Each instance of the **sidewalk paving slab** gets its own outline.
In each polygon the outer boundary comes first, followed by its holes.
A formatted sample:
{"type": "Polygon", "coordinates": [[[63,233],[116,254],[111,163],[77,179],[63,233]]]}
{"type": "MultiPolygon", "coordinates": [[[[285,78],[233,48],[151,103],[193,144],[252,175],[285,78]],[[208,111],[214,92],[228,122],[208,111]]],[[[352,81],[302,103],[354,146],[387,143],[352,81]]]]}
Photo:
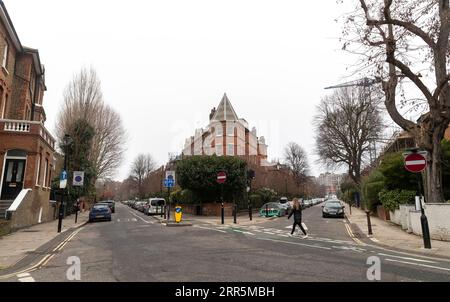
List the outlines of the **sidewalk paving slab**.
{"type": "Polygon", "coordinates": [[[385,221],[377,217],[370,216],[372,231],[372,236],[368,236],[368,225],[366,212],[360,209],[352,207],[352,213],[351,216],[346,206],[346,216],[352,227],[358,229],[357,233],[363,234],[364,238],[368,239],[372,243],[384,246],[418,253],[430,256],[438,256],[450,258],[450,242],[437,240],[431,240],[431,245],[432,249],[425,249],[422,237],[405,231],[399,226],[389,221],[385,221]]]}
{"type": "Polygon", "coordinates": [[[61,234],[57,232],[58,220],[48,222],[21,229],[12,233],[0,237],[0,271],[12,267],[28,255],[36,250],[41,246],[49,242],[59,235],[64,233],[67,231],[81,226],[88,222],[89,211],[78,213],[77,223],[75,225],[75,215],[71,215],[62,220],[61,234]]]}

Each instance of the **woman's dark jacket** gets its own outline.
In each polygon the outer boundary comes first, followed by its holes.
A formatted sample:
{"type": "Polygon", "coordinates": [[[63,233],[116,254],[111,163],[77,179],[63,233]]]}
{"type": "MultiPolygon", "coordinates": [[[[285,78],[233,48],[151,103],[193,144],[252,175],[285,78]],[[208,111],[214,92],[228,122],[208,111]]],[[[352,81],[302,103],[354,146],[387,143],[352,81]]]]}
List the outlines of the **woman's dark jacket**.
{"type": "Polygon", "coordinates": [[[289,220],[291,216],[294,215],[294,221],[300,223],[302,219],[302,211],[301,206],[299,209],[295,209],[293,208],[290,213],[288,217],[289,220]]]}

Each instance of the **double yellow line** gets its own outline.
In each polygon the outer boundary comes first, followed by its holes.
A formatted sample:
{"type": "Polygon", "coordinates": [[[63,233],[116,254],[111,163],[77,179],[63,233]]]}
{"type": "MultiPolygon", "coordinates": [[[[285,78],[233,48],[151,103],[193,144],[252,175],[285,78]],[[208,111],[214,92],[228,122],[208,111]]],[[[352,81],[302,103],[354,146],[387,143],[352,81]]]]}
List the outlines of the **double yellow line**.
{"type": "Polygon", "coordinates": [[[352,231],[350,226],[348,225],[350,224],[344,223],[345,229],[346,227],[347,232],[352,239],[354,241],[360,245],[366,245],[366,244],[362,242],[362,241],[357,238],[356,237],[352,231]]]}
{"type": "Polygon", "coordinates": [[[55,255],[55,253],[61,251],[64,246],[80,232],[83,228],[84,227],[81,227],[68,236],[67,238],[56,247],[53,249],[51,253],[45,255],[39,262],[32,266],[23,270],[5,275],[0,276],[0,280],[5,279],[7,279],[23,273],[29,273],[45,266],[55,255]]]}

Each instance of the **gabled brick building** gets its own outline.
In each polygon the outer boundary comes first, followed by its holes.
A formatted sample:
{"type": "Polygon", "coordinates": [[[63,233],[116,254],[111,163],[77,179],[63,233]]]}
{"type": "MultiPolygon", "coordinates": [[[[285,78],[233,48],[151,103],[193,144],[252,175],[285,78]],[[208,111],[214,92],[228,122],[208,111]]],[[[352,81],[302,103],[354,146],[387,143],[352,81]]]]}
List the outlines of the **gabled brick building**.
{"type": "Polygon", "coordinates": [[[55,140],[45,127],[46,116],[43,104],[43,95],[46,90],[45,81],[45,69],[41,63],[38,50],[22,46],[5,6],[4,2],[0,0],[0,125],[0,218],[4,218],[8,209],[14,217],[12,227],[18,227],[32,224],[52,219],[54,210],[49,202],[51,180],[54,175],[54,162],[55,140]]]}
{"type": "Polygon", "coordinates": [[[185,156],[194,155],[211,155],[215,154],[219,156],[231,156],[254,157],[258,159],[260,165],[265,165],[267,162],[267,147],[264,136],[258,137],[256,128],[249,129],[249,126],[246,120],[238,117],[226,94],[225,93],[219,105],[211,111],[209,125],[204,129],[197,129],[194,136],[189,137],[186,141],[182,154],[185,156]]]}

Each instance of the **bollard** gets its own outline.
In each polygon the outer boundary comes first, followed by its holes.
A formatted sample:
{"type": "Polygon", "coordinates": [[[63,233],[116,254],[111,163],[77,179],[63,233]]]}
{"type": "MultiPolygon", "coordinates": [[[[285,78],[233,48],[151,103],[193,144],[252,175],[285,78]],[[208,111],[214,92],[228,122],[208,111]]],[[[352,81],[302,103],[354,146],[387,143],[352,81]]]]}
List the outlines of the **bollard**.
{"type": "Polygon", "coordinates": [[[221,224],[224,224],[224,205],[222,201],[221,208],[221,224]]]}
{"type": "Polygon", "coordinates": [[[160,206],[160,217],[163,217],[163,206],[160,206]]]}
{"type": "Polygon", "coordinates": [[[370,211],[367,210],[365,211],[367,216],[368,231],[368,235],[373,235],[372,230],[371,222],[370,217],[370,211]]]}
{"type": "Polygon", "coordinates": [[[269,215],[268,205],[266,205],[266,217],[270,216],[269,215]]]}
{"type": "Polygon", "coordinates": [[[237,222],[237,206],[238,205],[234,204],[233,208],[234,224],[238,223],[237,222]]]}
{"type": "Polygon", "coordinates": [[[252,220],[252,207],[250,203],[249,208],[249,218],[251,222],[252,220]]]}
{"type": "Polygon", "coordinates": [[[167,207],[167,221],[170,222],[170,203],[167,207]]]}
{"type": "Polygon", "coordinates": [[[421,222],[423,237],[424,244],[424,248],[429,249],[431,249],[431,244],[429,228],[427,218],[425,215],[423,208],[422,206],[421,222]]]}

